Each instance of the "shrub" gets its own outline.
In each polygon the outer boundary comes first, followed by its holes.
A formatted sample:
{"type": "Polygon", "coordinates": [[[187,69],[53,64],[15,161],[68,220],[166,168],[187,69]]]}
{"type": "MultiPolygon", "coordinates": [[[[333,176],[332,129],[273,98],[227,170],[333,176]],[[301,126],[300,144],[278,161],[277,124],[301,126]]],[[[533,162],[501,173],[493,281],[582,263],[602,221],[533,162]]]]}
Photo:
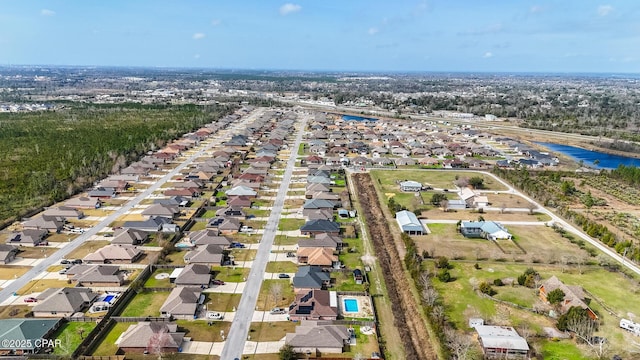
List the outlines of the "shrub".
{"type": "Polygon", "coordinates": [[[444,256],[439,256],[436,261],[435,266],[440,269],[448,269],[449,267],[449,263],[448,258],[444,256]]]}
{"type": "Polygon", "coordinates": [[[495,295],[496,292],[495,291],[490,284],[486,282],[482,282],[479,286],[479,290],[483,293],[488,295],[491,296],[495,295]]]}
{"type": "Polygon", "coordinates": [[[504,285],[503,281],[499,278],[495,279],[494,278],[493,284],[496,286],[502,286],[504,285]]]}
{"type": "Polygon", "coordinates": [[[451,276],[448,270],[447,269],[443,269],[438,272],[437,277],[440,281],[446,283],[450,281],[451,281],[451,276]]]}

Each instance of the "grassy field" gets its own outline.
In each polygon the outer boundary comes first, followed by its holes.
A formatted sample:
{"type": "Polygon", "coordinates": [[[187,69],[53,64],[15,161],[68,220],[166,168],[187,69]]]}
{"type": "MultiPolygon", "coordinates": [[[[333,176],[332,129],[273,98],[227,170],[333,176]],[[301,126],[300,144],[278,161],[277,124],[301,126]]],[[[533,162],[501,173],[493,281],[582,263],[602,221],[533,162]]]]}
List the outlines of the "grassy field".
{"type": "Polygon", "coordinates": [[[301,219],[283,218],[279,220],[278,230],[281,231],[291,231],[300,229],[300,227],[304,225],[306,221],[307,220],[301,219]]]}
{"type": "Polygon", "coordinates": [[[97,347],[93,353],[94,356],[103,356],[114,355],[118,350],[118,345],[115,344],[115,342],[122,333],[128,329],[130,325],[135,325],[135,323],[126,323],[117,323],[112,327],[108,333],[100,343],[97,347]]]}
{"type": "Polygon", "coordinates": [[[274,245],[293,245],[297,244],[300,238],[287,236],[285,235],[276,235],[274,242],[274,245]]]}
{"type": "Polygon", "coordinates": [[[149,288],[174,287],[174,285],[170,283],[169,277],[161,279],[155,279],[156,275],[161,274],[170,274],[174,269],[156,269],[147,280],[143,286],[149,288]]]}
{"type": "Polygon", "coordinates": [[[249,331],[249,335],[252,341],[264,342],[265,341],[278,341],[284,338],[286,334],[295,332],[296,323],[287,321],[285,322],[252,322],[249,331]]]}
{"type": "Polygon", "coordinates": [[[221,331],[224,331],[225,337],[228,333],[232,322],[217,321],[211,322],[199,321],[177,320],[178,327],[179,331],[187,332],[185,336],[191,337],[192,341],[217,342],[223,341],[221,335],[221,331]]]}
{"type": "Polygon", "coordinates": [[[373,170],[370,172],[375,181],[379,180],[383,190],[399,191],[399,187],[396,183],[396,180],[411,180],[430,185],[436,188],[444,188],[455,189],[454,183],[456,177],[461,178],[481,177],[484,181],[484,190],[500,191],[507,190],[506,187],[489,176],[478,172],[470,171],[418,171],[413,169],[406,171],[395,171],[373,170]]]}
{"type": "Polygon", "coordinates": [[[183,265],[187,264],[184,261],[184,255],[188,252],[185,250],[181,250],[183,251],[174,251],[169,254],[165,257],[165,261],[170,264],[173,265],[183,265]]]}
{"type": "Polygon", "coordinates": [[[587,360],[591,358],[584,356],[580,350],[573,343],[568,340],[564,340],[562,341],[546,341],[541,345],[543,358],[546,360],[587,360]]]}
{"type": "Polygon", "coordinates": [[[31,313],[31,307],[26,305],[13,305],[9,306],[0,306],[0,319],[17,318],[22,318],[27,317],[28,314],[31,313]]]}
{"type": "Polygon", "coordinates": [[[496,194],[492,193],[486,193],[486,195],[492,207],[496,207],[498,208],[502,207],[513,208],[523,208],[528,209],[531,204],[523,198],[517,195],[513,194],[500,193],[496,194]]]}
{"type": "Polygon", "coordinates": [[[539,213],[530,214],[527,212],[509,212],[501,213],[498,211],[485,211],[481,213],[473,209],[452,211],[445,212],[440,209],[429,207],[425,209],[421,207],[423,210],[421,216],[432,220],[464,220],[462,221],[475,220],[481,215],[486,221],[526,221],[530,222],[533,221],[546,222],[552,220],[548,215],[539,213]]]}
{"type": "Polygon", "coordinates": [[[69,322],[62,325],[51,338],[61,340],[61,345],[54,347],[53,355],[70,355],[80,344],[86,336],[88,334],[94,329],[97,324],[94,322],[69,322]]]}
{"type": "Polygon", "coordinates": [[[77,248],[70,253],[65,256],[66,259],[82,259],[87,255],[94,252],[111,243],[108,241],[87,241],[77,248]]]}
{"type": "Polygon", "coordinates": [[[238,306],[241,298],[241,294],[217,293],[205,293],[206,298],[205,302],[208,310],[213,311],[223,312],[227,312],[234,311],[238,306]]]}
{"type": "Polygon", "coordinates": [[[20,247],[18,252],[17,257],[35,259],[39,259],[50,256],[58,250],[57,248],[49,247],[20,247]]]}
{"type": "Polygon", "coordinates": [[[245,282],[250,270],[251,269],[247,268],[238,267],[234,268],[230,267],[214,266],[211,271],[215,272],[215,279],[221,280],[225,282],[245,282]]]}
{"type": "Polygon", "coordinates": [[[145,317],[147,316],[156,317],[160,316],[160,308],[169,295],[169,292],[140,292],[128,304],[120,316],[127,317],[145,317]]]}
{"type": "Polygon", "coordinates": [[[275,261],[277,262],[271,261],[273,262],[268,262],[266,268],[266,272],[273,273],[293,273],[297,272],[297,266],[295,263],[288,261],[275,261]]]}
{"type": "Polygon", "coordinates": [[[14,266],[0,265],[0,279],[5,280],[14,279],[15,277],[19,277],[23,275],[29,270],[31,269],[31,267],[25,266],[14,266]]]}
{"type": "Polygon", "coordinates": [[[293,288],[288,279],[275,279],[271,280],[264,280],[257,301],[256,310],[267,311],[275,307],[288,307],[295,299],[293,288]],[[273,286],[280,286],[280,290],[278,296],[274,298],[272,290],[273,286]]]}
{"type": "Polygon", "coordinates": [[[250,261],[254,260],[256,256],[257,250],[247,249],[233,249],[231,250],[231,254],[234,258],[234,260],[237,264],[237,262],[250,261]]]}

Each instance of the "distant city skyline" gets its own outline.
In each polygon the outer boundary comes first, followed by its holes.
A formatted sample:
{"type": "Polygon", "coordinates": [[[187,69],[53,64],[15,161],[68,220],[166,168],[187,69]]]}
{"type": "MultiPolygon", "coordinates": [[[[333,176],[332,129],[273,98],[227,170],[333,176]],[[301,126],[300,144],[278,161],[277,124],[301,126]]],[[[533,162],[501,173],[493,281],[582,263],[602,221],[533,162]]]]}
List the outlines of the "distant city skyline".
{"type": "Polygon", "coordinates": [[[66,0],[40,1],[1,1],[0,9],[0,65],[38,64],[49,65],[169,67],[237,69],[387,72],[543,72],[576,73],[640,73],[640,1],[574,0],[552,1],[470,0],[448,1],[398,0],[393,2],[372,0],[238,1],[135,1],[83,2],[66,0]]]}

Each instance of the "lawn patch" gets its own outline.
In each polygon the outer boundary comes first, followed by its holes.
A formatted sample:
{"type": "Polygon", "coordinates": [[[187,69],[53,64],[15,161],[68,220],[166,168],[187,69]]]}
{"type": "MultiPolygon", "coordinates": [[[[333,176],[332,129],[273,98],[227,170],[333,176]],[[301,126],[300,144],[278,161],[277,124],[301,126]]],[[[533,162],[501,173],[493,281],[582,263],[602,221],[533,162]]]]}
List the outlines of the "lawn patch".
{"type": "Polygon", "coordinates": [[[60,327],[55,333],[52,338],[60,340],[61,342],[60,346],[55,346],[53,349],[53,354],[58,355],[71,355],[75,349],[77,349],[80,344],[84,339],[97,325],[95,322],[67,322],[60,327]]]}
{"type": "Polygon", "coordinates": [[[292,262],[288,261],[272,261],[267,263],[266,272],[271,273],[293,273],[297,272],[298,268],[296,264],[292,262]]]}
{"type": "Polygon", "coordinates": [[[294,333],[297,324],[293,322],[287,321],[285,322],[253,322],[250,327],[249,334],[251,341],[263,342],[268,341],[278,341],[284,338],[287,333],[294,333]]]}
{"type": "Polygon", "coordinates": [[[293,288],[288,279],[271,279],[267,280],[264,280],[257,301],[257,310],[267,311],[275,307],[288,307],[295,299],[293,288]],[[273,291],[277,288],[280,291],[273,291]]]}
{"type": "Polygon", "coordinates": [[[169,295],[169,292],[157,292],[142,292],[133,297],[120,316],[125,317],[144,317],[148,316],[153,317],[160,317],[160,308],[169,295]]]}

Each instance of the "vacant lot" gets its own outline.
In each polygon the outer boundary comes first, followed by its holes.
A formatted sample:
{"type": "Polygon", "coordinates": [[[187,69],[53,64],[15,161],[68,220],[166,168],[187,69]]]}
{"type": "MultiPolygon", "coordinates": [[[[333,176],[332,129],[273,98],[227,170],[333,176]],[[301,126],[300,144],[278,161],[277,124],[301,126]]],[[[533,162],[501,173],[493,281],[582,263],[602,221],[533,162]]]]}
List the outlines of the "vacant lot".
{"type": "Polygon", "coordinates": [[[254,260],[257,252],[257,250],[247,249],[232,249],[231,254],[234,258],[234,260],[237,264],[237,262],[250,261],[254,260]]]}
{"type": "Polygon", "coordinates": [[[304,225],[306,221],[307,220],[301,219],[281,218],[278,226],[278,230],[283,231],[291,231],[300,229],[300,227],[304,225]]]}
{"type": "Polygon", "coordinates": [[[114,355],[118,350],[118,345],[115,344],[115,342],[119,337],[125,331],[129,328],[129,326],[135,325],[135,323],[126,323],[117,323],[112,327],[93,353],[94,356],[103,356],[114,355]]]}
{"type": "Polygon", "coordinates": [[[206,298],[205,303],[207,304],[206,307],[209,311],[227,312],[235,311],[239,305],[241,294],[217,293],[205,293],[206,298]]]}
{"type": "Polygon", "coordinates": [[[273,280],[264,280],[258,298],[256,306],[256,310],[266,311],[276,307],[288,307],[295,299],[293,288],[288,279],[275,279],[273,280]]]}
{"type": "Polygon", "coordinates": [[[288,261],[279,261],[275,262],[268,262],[266,268],[266,272],[273,273],[293,273],[297,272],[297,266],[295,263],[288,261]]]}
{"type": "Polygon", "coordinates": [[[287,321],[285,322],[253,322],[250,327],[249,334],[251,341],[256,341],[260,342],[269,341],[278,341],[284,338],[286,334],[295,332],[296,323],[287,321]]]}
{"type": "Polygon", "coordinates": [[[24,287],[17,291],[17,294],[22,295],[33,293],[38,293],[43,291],[49,288],[62,288],[68,286],[73,286],[72,284],[68,284],[67,281],[63,280],[42,279],[40,280],[33,280],[26,284],[24,287]]]}
{"type": "Polygon", "coordinates": [[[494,207],[499,208],[503,207],[508,208],[521,208],[528,209],[533,204],[518,195],[514,194],[496,193],[498,194],[490,193],[483,193],[483,195],[486,195],[488,199],[491,206],[494,207]]]}
{"type": "Polygon", "coordinates": [[[370,172],[375,181],[379,180],[382,187],[385,192],[390,191],[399,191],[399,186],[395,181],[411,180],[430,185],[436,188],[442,188],[455,189],[454,180],[464,178],[479,177],[484,180],[484,186],[483,190],[490,190],[497,191],[508,190],[505,186],[495,180],[491,177],[484,174],[472,171],[423,171],[413,169],[405,171],[395,171],[373,170],[370,172]]]}
{"type": "Polygon", "coordinates": [[[18,252],[17,257],[35,259],[39,259],[50,256],[58,250],[57,248],[47,247],[20,247],[18,252]]]}
{"type": "Polygon", "coordinates": [[[225,282],[241,282],[246,281],[246,277],[248,276],[250,269],[241,267],[229,267],[215,266],[211,268],[215,275],[215,279],[224,281],[225,282]]]}
{"type": "Polygon", "coordinates": [[[111,243],[108,241],[87,241],[70,253],[64,257],[67,259],[81,259],[88,255],[111,243]]]}
{"type": "MultiPolygon", "coordinates": [[[[9,306],[0,306],[0,319],[17,318],[22,318],[27,317],[27,315],[31,313],[31,307],[26,305],[13,305],[9,306]]],[[[31,316],[33,315],[28,315],[31,316]]]]}
{"type": "Polygon", "coordinates": [[[432,220],[461,220],[465,221],[470,220],[477,220],[480,215],[487,221],[520,221],[535,222],[533,221],[546,222],[552,219],[546,214],[535,213],[532,215],[527,212],[508,212],[502,213],[499,211],[484,211],[482,214],[475,210],[461,210],[444,212],[440,209],[430,208],[422,212],[421,217],[432,220]]]}
{"type": "Polygon", "coordinates": [[[186,336],[191,337],[192,341],[217,342],[223,341],[221,333],[226,337],[232,322],[217,321],[211,322],[197,321],[177,320],[179,331],[183,331],[186,332],[186,336]]]}
{"type": "Polygon", "coordinates": [[[61,340],[60,346],[53,347],[55,355],[70,355],[80,344],[86,336],[88,334],[94,329],[97,324],[94,322],[69,322],[64,324],[56,331],[52,337],[52,338],[61,340]]]}

